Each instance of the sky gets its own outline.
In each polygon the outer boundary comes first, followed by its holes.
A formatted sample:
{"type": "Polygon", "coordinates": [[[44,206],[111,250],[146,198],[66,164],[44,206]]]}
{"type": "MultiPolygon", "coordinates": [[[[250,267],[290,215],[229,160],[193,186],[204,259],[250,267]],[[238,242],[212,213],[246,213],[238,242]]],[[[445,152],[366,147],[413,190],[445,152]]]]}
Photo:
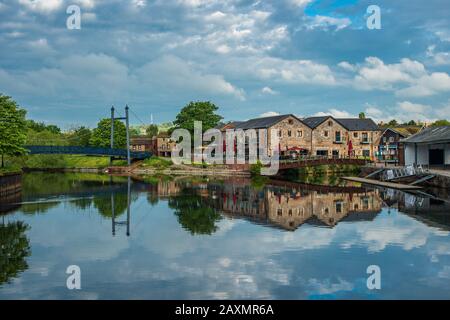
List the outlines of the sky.
{"type": "Polygon", "coordinates": [[[367,1],[345,0],[141,0],[0,0],[0,93],[11,96],[29,113],[27,117],[68,128],[79,125],[94,126],[100,118],[108,116],[113,104],[123,116],[123,108],[127,103],[133,111],[131,118],[133,124],[149,123],[152,116],[155,123],[172,121],[181,108],[190,101],[211,101],[217,105],[224,120],[242,120],[275,114],[291,113],[300,117],[329,114],[338,117],[351,117],[363,112],[377,121],[387,121],[394,118],[399,121],[450,119],[450,5],[448,0],[375,0],[367,1]],[[66,11],[70,5],[79,5],[81,12],[81,30],[67,29],[66,22],[70,15],[66,11]],[[369,15],[366,8],[377,4],[381,10],[381,29],[369,29],[366,22],[369,15]]]}

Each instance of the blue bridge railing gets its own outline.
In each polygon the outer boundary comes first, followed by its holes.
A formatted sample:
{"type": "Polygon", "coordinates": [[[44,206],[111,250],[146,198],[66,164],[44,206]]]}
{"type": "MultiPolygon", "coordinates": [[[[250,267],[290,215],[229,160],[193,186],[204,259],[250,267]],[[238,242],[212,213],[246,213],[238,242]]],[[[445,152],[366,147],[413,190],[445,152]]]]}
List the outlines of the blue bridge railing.
{"type": "MultiPolygon", "coordinates": [[[[127,156],[127,150],[125,149],[106,148],[96,147],[65,146],[24,146],[29,152],[29,154],[70,154],[85,155],[102,156],[106,156],[126,158],[127,156]]],[[[142,160],[150,157],[153,155],[149,152],[139,152],[131,151],[129,156],[133,159],[137,159],[142,160]]]]}

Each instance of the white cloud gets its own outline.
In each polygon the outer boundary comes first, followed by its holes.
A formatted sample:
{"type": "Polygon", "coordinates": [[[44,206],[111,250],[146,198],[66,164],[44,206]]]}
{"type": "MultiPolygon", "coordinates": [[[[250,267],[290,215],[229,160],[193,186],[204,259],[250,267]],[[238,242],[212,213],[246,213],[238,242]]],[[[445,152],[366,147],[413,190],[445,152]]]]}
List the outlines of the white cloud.
{"type": "Polygon", "coordinates": [[[339,63],[338,66],[343,69],[347,71],[355,71],[357,70],[356,66],[353,65],[346,61],[343,61],[339,63]]]}
{"type": "Polygon", "coordinates": [[[266,117],[270,117],[280,115],[280,113],[272,111],[267,111],[269,112],[266,112],[260,115],[259,117],[263,118],[266,117]]]}
{"type": "Polygon", "coordinates": [[[147,5],[147,1],[145,0],[132,0],[132,5],[137,8],[143,8],[147,5]]]}
{"type": "Polygon", "coordinates": [[[83,8],[88,9],[92,9],[94,8],[96,4],[96,0],[75,0],[74,2],[79,5],[83,8]]]}
{"type": "Polygon", "coordinates": [[[314,0],[288,0],[291,4],[299,7],[303,7],[302,8],[307,6],[307,5],[313,1],[314,0]]]}
{"type": "Polygon", "coordinates": [[[141,79],[145,82],[160,86],[165,86],[172,89],[186,89],[205,94],[212,94],[231,95],[241,100],[245,100],[245,94],[244,90],[238,88],[226,81],[222,75],[201,72],[198,67],[175,56],[167,55],[149,63],[139,69],[138,74],[141,79]]]}
{"type": "Polygon", "coordinates": [[[19,0],[19,3],[25,7],[33,11],[35,11],[43,13],[49,13],[54,11],[58,9],[62,6],[63,2],[63,0],[19,0]]]}
{"type": "Polygon", "coordinates": [[[327,65],[318,64],[310,60],[285,60],[277,58],[264,57],[253,61],[249,67],[249,71],[256,74],[260,79],[269,80],[295,84],[302,84],[335,85],[336,81],[333,73],[327,65]]]}
{"type": "Polygon", "coordinates": [[[318,112],[313,116],[328,116],[330,115],[336,118],[352,118],[356,117],[356,116],[348,112],[349,111],[334,109],[336,108],[332,108],[325,112],[318,112]]]}
{"type": "Polygon", "coordinates": [[[378,58],[374,57],[368,57],[363,65],[357,66],[357,75],[354,77],[353,82],[355,87],[362,90],[375,90],[373,89],[394,91],[397,96],[402,97],[422,97],[434,95],[443,92],[450,91],[450,76],[444,72],[428,72],[423,64],[417,61],[411,60],[407,58],[401,59],[400,63],[390,64],[386,64],[378,58]]]}
{"type": "Polygon", "coordinates": [[[351,20],[347,18],[338,18],[327,16],[326,16],[317,15],[307,21],[306,27],[309,29],[315,29],[317,28],[328,29],[332,27],[337,31],[341,30],[351,25],[351,20]]]}
{"type": "Polygon", "coordinates": [[[92,22],[97,20],[97,17],[95,13],[89,12],[83,12],[81,16],[82,18],[81,17],[82,22],[92,22]]]}
{"type": "Polygon", "coordinates": [[[127,65],[113,57],[102,54],[90,54],[88,55],[75,55],[65,58],[52,68],[44,68],[23,73],[11,73],[0,69],[0,86],[15,94],[24,93],[38,97],[43,96],[54,95],[58,92],[63,92],[67,99],[76,99],[80,96],[108,101],[119,98],[126,99],[125,93],[129,95],[136,94],[148,94],[151,89],[161,95],[172,95],[174,91],[180,94],[202,96],[206,98],[212,95],[218,95],[231,96],[240,100],[245,100],[245,92],[226,81],[222,75],[199,71],[199,66],[185,61],[174,56],[164,56],[135,69],[129,69],[127,65]]]}
{"type": "Polygon", "coordinates": [[[278,92],[273,90],[273,89],[267,86],[265,88],[264,86],[261,90],[262,93],[265,94],[274,95],[278,94],[278,92]]]}
{"type": "Polygon", "coordinates": [[[429,106],[421,104],[413,103],[407,101],[403,101],[398,103],[398,106],[402,112],[403,111],[413,113],[424,113],[430,111],[432,108],[429,106]]]}

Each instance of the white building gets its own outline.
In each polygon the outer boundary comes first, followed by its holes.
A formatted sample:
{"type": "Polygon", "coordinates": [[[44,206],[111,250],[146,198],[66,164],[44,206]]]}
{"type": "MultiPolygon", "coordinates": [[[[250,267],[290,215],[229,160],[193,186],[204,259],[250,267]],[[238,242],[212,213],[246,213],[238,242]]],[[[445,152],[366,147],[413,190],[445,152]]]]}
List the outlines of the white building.
{"type": "Polygon", "coordinates": [[[417,165],[442,166],[440,167],[450,166],[450,126],[444,126],[440,127],[433,127],[427,128],[416,134],[400,141],[404,144],[404,159],[405,165],[417,165]]]}

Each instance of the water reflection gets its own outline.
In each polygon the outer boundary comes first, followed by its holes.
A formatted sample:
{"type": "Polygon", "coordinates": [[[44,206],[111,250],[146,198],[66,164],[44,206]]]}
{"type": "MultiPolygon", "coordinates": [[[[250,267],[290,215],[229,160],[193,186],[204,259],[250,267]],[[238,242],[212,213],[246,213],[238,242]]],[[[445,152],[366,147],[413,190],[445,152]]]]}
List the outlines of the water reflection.
{"type": "MultiPolygon", "coordinates": [[[[20,195],[22,202],[21,211],[27,214],[42,214],[55,207],[64,199],[77,208],[83,210],[94,207],[103,218],[111,219],[112,236],[116,235],[117,228],[125,226],[127,236],[131,235],[130,224],[132,205],[142,193],[147,194],[147,200],[150,205],[156,205],[161,201],[167,201],[181,226],[193,235],[210,235],[218,230],[217,224],[223,217],[248,220],[252,222],[290,231],[294,231],[304,224],[332,228],[340,222],[371,221],[381,212],[383,207],[394,208],[426,223],[437,224],[443,228],[450,228],[449,212],[450,201],[423,192],[413,194],[391,189],[367,189],[363,187],[311,185],[293,182],[268,180],[262,184],[258,184],[248,179],[229,179],[220,181],[199,178],[137,177],[117,177],[93,175],[71,175],[53,174],[50,180],[46,174],[33,174],[24,179],[24,196],[20,195]],[[38,185],[47,184],[49,180],[59,187],[48,188],[38,185]]],[[[18,208],[20,204],[9,201],[8,207],[10,211],[18,208]]]]}
{"type": "Polygon", "coordinates": [[[275,298],[289,299],[342,298],[450,298],[449,202],[440,194],[422,193],[413,194],[381,189],[368,189],[355,186],[316,186],[284,181],[252,181],[245,179],[211,180],[200,178],[136,177],[113,177],[87,174],[43,175],[33,173],[24,177],[24,185],[20,204],[3,216],[0,234],[2,243],[16,244],[1,255],[0,264],[3,284],[0,283],[0,298],[102,298],[203,299],[222,298],[226,299],[275,298]],[[83,291],[70,293],[65,286],[65,268],[72,264],[80,265],[83,271],[83,291]],[[367,265],[376,264],[383,268],[383,292],[369,292],[365,285],[367,265]],[[8,260],[4,256],[17,257],[8,260]]]}
{"type": "Polygon", "coordinates": [[[20,273],[28,269],[28,265],[26,261],[26,257],[30,256],[31,252],[30,243],[26,235],[26,232],[30,227],[22,221],[4,223],[4,221],[0,223],[0,285],[8,282],[13,278],[17,277],[20,273]]]}

